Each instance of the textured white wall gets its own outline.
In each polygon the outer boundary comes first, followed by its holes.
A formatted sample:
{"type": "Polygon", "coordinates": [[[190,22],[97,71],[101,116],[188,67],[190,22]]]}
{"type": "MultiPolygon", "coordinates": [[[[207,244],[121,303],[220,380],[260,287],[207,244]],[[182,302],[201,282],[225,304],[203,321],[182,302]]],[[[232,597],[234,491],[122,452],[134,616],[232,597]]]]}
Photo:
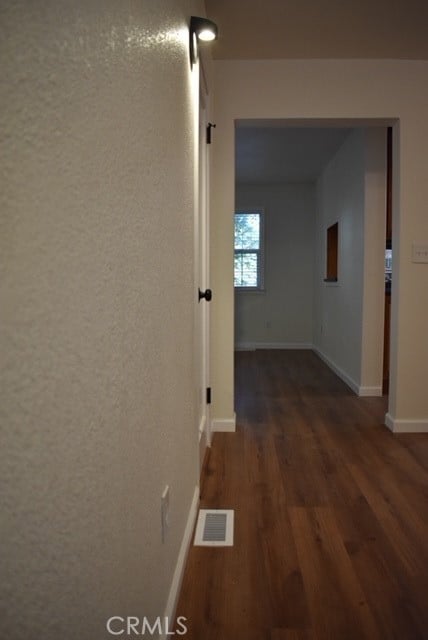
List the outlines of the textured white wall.
{"type": "Polygon", "coordinates": [[[272,184],[260,185],[238,184],[236,188],[236,208],[264,206],[265,216],[265,288],[264,293],[237,291],[235,295],[235,344],[261,344],[265,343],[288,344],[312,344],[313,281],[315,238],[315,185],[308,183],[295,183],[293,184],[272,184]]]}
{"type": "Polygon", "coordinates": [[[392,339],[389,411],[393,419],[428,421],[428,396],[425,389],[428,376],[428,342],[426,338],[426,328],[428,321],[428,298],[422,294],[428,290],[428,267],[411,263],[412,241],[428,242],[428,220],[425,203],[428,199],[428,186],[425,150],[428,140],[428,122],[426,116],[428,105],[428,61],[358,60],[273,60],[219,61],[215,64],[214,106],[216,125],[216,142],[213,151],[212,197],[212,242],[211,246],[212,284],[215,295],[212,306],[213,325],[212,348],[212,383],[214,391],[213,415],[220,418],[233,415],[233,351],[234,331],[233,308],[233,222],[231,214],[234,207],[234,127],[236,119],[278,118],[287,119],[295,125],[309,119],[314,123],[327,119],[349,119],[346,123],[349,127],[358,117],[380,125],[379,119],[391,118],[400,120],[394,126],[394,194],[393,219],[394,279],[392,297],[392,339]]]}
{"type": "Polygon", "coordinates": [[[106,619],[111,615],[162,615],[197,477],[197,431],[194,412],[193,343],[193,305],[194,117],[197,102],[189,68],[187,24],[191,13],[202,13],[202,3],[179,0],[148,2],[102,0],[44,1],[4,0],[1,11],[1,201],[1,460],[2,548],[0,637],[14,639],[104,639],[106,619]],[[167,482],[171,491],[171,533],[165,546],[160,543],[160,495],[167,482]]]}

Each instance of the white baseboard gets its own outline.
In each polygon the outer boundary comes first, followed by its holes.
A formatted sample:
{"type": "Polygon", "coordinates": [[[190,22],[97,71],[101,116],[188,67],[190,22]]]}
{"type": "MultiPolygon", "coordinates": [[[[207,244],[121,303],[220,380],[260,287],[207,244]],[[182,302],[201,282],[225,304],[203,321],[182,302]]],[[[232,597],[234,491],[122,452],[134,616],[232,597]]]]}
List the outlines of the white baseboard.
{"type": "Polygon", "coordinates": [[[406,420],[400,419],[394,419],[388,412],[385,416],[385,424],[392,432],[397,433],[428,433],[428,419],[415,420],[413,419],[406,420]]]}
{"type": "Polygon", "coordinates": [[[358,387],[358,395],[361,397],[381,397],[383,394],[382,390],[382,386],[362,386],[358,387]]]}
{"type": "Polygon", "coordinates": [[[314,352],[335,372],[337,376],[343,380],[352,390],[355,394],[359,395],[359,390],[360,388],[358,384],[339,367],[327,356],[322,352],[318,348],[314,347],[314,352]]]}
{"type": "Polygon", "coordinates": [[[199,441],[199,443],[204,435],[206,428],[206,417],[207,416],[203,415],[200,422],[198,431],[199,441]]]}
{"type": "Polygon", "coordinates": [[[236,414],[234,414],[233,418],[213,419],[211,423],[211,432],[236,432],[236,414]]]}
{"type": "Polygon", "coordinates": [[[309,343],[299,343],[277,342],[239,342],[235,344],[235,350],[245,350],[268,349],[304,349],[309,350],[313,348],[313,345],[309,343]]]}
{"type": "Polygon", "coordinates": [[[375,396],[378,397],[382,396],[382,386],[360,386],[347,374],[339,367],[327,356],[317,348],[314,346],[313,350],[351,389],[354,393],[360,397],[371,397],[375,396]]]}
{"type": "MultiPolygon", "coordinates": [[[[175,619],[176,608],[183,578],[186,561],[198,510],[199,504],[199,486],[195,488],[180,549],[170,589],[164,617],[171,621],[175,619]]],[[[161,637],[161,640],[167,640],[167,629],[161,637]]]]}

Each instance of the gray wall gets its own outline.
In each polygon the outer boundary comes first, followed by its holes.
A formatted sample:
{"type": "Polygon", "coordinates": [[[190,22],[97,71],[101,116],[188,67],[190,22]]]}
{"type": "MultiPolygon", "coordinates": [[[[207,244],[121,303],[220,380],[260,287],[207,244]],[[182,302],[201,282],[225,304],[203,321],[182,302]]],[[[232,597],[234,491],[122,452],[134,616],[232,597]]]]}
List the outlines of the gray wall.
{"type": "Polygon", "coordinates": [[[357,130],[351,134],[323,172],[318,182],[317,245],[318,249],[317,253],[318,259],[316,269],[317,296],[314,332],[314,343],[325,356],[354,380],[358,382],[360,373],[362,328],[363,255],[364,243],[364,147],[363,131],[357,130]],[[339,226],[338,283],[323,283],[326,276],[326,229],[337,221],[339,226]]]}
{"type": "Polygon", "coordinates": [[[315,185],[308,183],[255,185],[241,184],[236,185],[236,208],[263,206],[265,215],[265,290],[261,292],[235,291],[235,344],[237,348],[271,346],[276,347],[305,346],[312,344],[313,284],[315,239],[315,212],[316,206],[315,185]]]}
{"type": "Polygon", "coordinates": [[[386,129],[357,129],[350,134],[342,146],[323,171],[317,183],[317,251],[315,287],[314,345],[323,357],[340,373],[356,392],[365,395],[380,395],[382,381],[384,287],[384,257],[386,214],[385,198],[386,182],[385,166],[386,154],[386,129]],[[326,283],[326,242],[327,228],[337,222],[339,226],[338,255],[338,283],[326,283]]]}

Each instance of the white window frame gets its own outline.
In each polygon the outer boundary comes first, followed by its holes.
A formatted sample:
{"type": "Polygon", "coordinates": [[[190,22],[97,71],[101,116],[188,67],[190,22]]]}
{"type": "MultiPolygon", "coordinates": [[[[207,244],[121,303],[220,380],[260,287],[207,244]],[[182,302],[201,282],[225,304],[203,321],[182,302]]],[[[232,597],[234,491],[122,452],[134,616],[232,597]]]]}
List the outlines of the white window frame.
{"type": "Polygon", "coordinates": [[[234,290],[238,292],[263,292],[265,289],[264,276],[265,268],[265,213],[263,207],[241,207],[235,210],[234,215],[234,235],[235,233],[235,214],[259,214],[260,225],[259,248],[258,250],[244,250],[234,249],[234,257],[236,254],[251,253],[258,253],[258,261],[257,286],[238,286],[234,285],[234,290]]]}

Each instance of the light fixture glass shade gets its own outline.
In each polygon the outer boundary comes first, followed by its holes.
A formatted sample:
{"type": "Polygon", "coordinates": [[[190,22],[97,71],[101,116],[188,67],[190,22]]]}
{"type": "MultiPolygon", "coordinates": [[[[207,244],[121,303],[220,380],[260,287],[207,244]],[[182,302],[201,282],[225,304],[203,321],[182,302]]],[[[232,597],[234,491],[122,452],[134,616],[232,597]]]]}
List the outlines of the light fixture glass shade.
{"type": "Polygon", "coordinates": [[[213,31],[208,29],[204,29],[197,34],[199,40],[204,41],[210,41],[215,40],[216,36],[216,35],[213,31]]]}

